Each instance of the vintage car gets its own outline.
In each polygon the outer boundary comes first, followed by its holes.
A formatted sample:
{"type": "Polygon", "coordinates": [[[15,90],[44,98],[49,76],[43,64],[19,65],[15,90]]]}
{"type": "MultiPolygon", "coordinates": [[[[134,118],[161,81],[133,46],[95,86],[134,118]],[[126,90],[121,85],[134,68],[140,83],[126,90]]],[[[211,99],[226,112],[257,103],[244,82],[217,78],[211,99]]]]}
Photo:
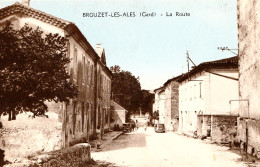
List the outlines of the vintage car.
{"type": "Polygon", "coordinates": [[[157,124],[156,129],[155,127],[155,132],[160,133],[164,133],[165,132],[165,128],[164,124],[157,124]]]}
{"type": "Polygon", "coordinates": [[[123,126],[123,132],[131,132],[132,130],[132,124],[130,123],[124,123],[123,126]]]}

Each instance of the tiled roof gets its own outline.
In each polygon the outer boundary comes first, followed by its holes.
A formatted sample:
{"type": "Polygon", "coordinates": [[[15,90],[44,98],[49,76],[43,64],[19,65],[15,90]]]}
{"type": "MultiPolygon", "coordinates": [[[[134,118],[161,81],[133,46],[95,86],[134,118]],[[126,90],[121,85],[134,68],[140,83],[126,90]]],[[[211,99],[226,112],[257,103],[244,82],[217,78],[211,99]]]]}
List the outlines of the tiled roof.
{"type": "Polygon", "coordinates": [[[234,56],[234,57],[227,58],[213,61],[206,62],[200,63],[203,64],[211,65],[218,64],[234,64],[238,65],[238,56],[234,56]]]}
{"type": "Polygon", "coordinates": [[[162,87],[160,87],[154,90],[155,93],[164,89],[163,85],[162,87]]]}
{"type": "Polygon", "coordinates": [[[114,107],[115,110],[123,110],[127,111],[127,110],[117,103],[115,101],[111,100],[111,106],[114,107]]]}
{"type": "Polygon", "coordinates": [[[65,28],[68,25],[73,23],[59,18],[46,13],[39,10],[34,9],[27,6],[23,5],[18,2],[15,3],[15,4],[8,6],[4,8],[0,9],[0,20],[13,14],[22,14],[27,15],[36,19],[40,20],[44,22],[49,23],[55,26],[57,26],[61,28],[65,28]]]}
{"type": "Polygon", "coordinates": [[[174,77],[168,80],[164,83],[164,87],[165,86],[170,83],[170,82],[175,81],[177,82],[179,78],[180,78],[184,75],[182,73],[181,75],[174,77]]]}
{"type": "Polygon", "coordinates": [[[188,74],[188,72],[182,75],[183,76],[178,79],[179,83],[180,82],[186,79],[190,76],[199,72],[203,71],[203,70],[220,69],[238,69],[238,56],[234,56],[234,57],[227,58],[213,61],[204,62],[200,64],[199,65],[194,67],[188,74]]]}

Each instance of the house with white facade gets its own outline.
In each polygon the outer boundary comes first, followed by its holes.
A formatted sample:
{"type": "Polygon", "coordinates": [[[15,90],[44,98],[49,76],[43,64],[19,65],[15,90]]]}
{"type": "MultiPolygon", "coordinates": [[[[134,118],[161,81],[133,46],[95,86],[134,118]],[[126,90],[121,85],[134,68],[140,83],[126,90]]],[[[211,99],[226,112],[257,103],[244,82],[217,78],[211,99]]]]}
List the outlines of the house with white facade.
{"type": "Polygon", "coordinates": [[[165,95],[165,88],[161,89],[158,93],[159,99],[159,123],[163,124],[165,123],[165,119],[167,116],[165,110],[165,100],[166,102],[165,95]]]}
{"type": "MultiPolygon", "coordinates": [[[[163,95],[161,91],[165,90],[163,89],[165,88],[161,87],[154,90],[155,95],[153,105],[153,115],[155,115],[155,113],[159,114],[159,117],[157,121],[157,118],[154,118],[154,122],[155,124],[159,123],[160,118],[160,114],[161,116],[163,111],[162,112],[162,108],[164,111],[164,102],[162,102],[163,98],[162,97],[163,95]],[[161,112],[160,110],[161,108],[161,112]]],[[[164,117],[161,117],[161,121],[162,123],[162,118],[164,117]]]]}
{"type": "Polygon", "coordinates": [[[205,62],[200,64],[184,75],[178,80],[179,84],[179,131],[185,134],[192,135],[196,133],[200,136],[211,136],[213,141],[222,142],[228,142],[229,138],[229,131],[234,128],[236,125],[238,113],[238,103],[231,103],[231,101],[238,98],[238,56],[214,61],[205,62]]]}

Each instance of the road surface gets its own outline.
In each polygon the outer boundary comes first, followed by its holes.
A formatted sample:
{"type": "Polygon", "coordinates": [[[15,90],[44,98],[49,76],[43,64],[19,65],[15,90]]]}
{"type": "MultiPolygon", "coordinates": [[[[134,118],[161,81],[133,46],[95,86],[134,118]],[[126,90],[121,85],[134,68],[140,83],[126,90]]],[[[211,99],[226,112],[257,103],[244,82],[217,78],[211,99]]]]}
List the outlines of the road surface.
{"type": "Polygon", "coordinates": [[[214,144],[209,144],[204,141],[183,136],[176,134],[172,132],[164,133],[155,133],[152,128],[148,128],[146,132],[143,127],[137,130],[139,131],[129,133],[121,136],[108,145],[99,152],[92,152],[91,155],[93,159],[103,166],[107,166],[112,167],[116,166],[147,167],[246,167],[257,166],[253,164],[247,164],[241,161],[241,156],[228,150],[228,148],[223,146],[219,146],[214,144]]]}

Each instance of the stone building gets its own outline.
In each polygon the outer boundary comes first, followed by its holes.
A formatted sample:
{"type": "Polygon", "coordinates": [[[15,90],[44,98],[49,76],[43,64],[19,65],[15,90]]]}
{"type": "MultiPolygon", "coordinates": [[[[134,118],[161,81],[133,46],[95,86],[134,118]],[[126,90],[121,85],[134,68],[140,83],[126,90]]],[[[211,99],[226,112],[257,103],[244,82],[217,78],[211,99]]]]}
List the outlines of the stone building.
{"type": "Polygon", "coordinates": [[[174,77],[170,79],[166,82],[164,83],[165,91],[165,118],[164,122],[166,130],[171,130],[176,131],[178,130],[179,122],[179,84],[177,81],[181,76],[182,75],[175,77],[174,77]]]}
{"type": "Polygon", "coordinates": [[[110,112],[111,116],[110,129],[114,129],[115,125],[119,125],[120,130],[121,129],[123,128],[123,124],[126,123],[126,114],[128,111],[120,105],[114,101],[112,99],[111,101],[110,112]]]}
{"type": "Polygon", "coordinates": [[[222,142],[229,142],[229,131],[235,128],[236,124],[236,120],[238,113],[238,104],[229,102],[232,100],[238,99],[238,56],[234,57],[202,63],[195,67],[189,72],[185,74],[178,80],[179,84],[179,131],[185,134],[193,135],[196,130],[198,136],[211,136],[213,141],[222,142]]]}
{"type": "Polygon", "coordinates": [[[168,131],[172,130],[177,132],[179,124],[178,118],[179,112],[179,94],[178,87],[179,89],[179,84],[176,79],[179,79],[181,75],[180,76],[174,77],[166,81],[163,86],[159,88],[154,90],[155,96],[153,106],[153,112],[159,112],[159,123],[163,123],[165,126],[165,130],[168,131]]]}
{"type": "Polygon", "coordinates": [[[239,107],[238,130],[238,139],[241,144],[241,148],[242,148],[249,153],[256,155],[259,159],[260,155],[259,153],[260,149],[260,114],[259,110],[260,106],[260,93],[259,95],[260,88],[259,84],[260,80],[259,76],[260,74],[260,55],[259,51],[260,45],[259,46],[260,41],[259,37],[260,29],[258,26],[260,22],[259,12],[260,6],[260,1],[254,1],[238,0],[237,2],[238,14],[237,12],[238,26],[238,35],[239,63],[239,107]]]}
{"type": "Polygon", "coordinates": [[[59,122],[63,124],[61,129],[57,129],[57,134],[61,133],[61,147],[66,147],[81,142],[89,141],[89,139],[95,137],[95,130],[97,126],[101,126],[102,135],[109,127],[109,121],[111,82],[112,74],[106,65],[105,50],[98,44],[96,50],[92,47],[79,29],[74,23],[64,20],[30,7],[29,4],[30,0],[22,0],[22,3],[16,3],[7,7],[0,9],[0,26],[4,26],[6,23],[11,21],[15,28],[19,28],[26,24],[34,28],[39,27],[45,34],[50,33],[56,33],[63,37],[68,37],[69,40],[67,44],[68,53],[66,54],[71,61],[67,68],[70,75],[70,81],[78,86],[79,94],[76,100],[72,100],[67,104],[48,103],[49,109],[55,111],[59,117],[59,122]]]}

